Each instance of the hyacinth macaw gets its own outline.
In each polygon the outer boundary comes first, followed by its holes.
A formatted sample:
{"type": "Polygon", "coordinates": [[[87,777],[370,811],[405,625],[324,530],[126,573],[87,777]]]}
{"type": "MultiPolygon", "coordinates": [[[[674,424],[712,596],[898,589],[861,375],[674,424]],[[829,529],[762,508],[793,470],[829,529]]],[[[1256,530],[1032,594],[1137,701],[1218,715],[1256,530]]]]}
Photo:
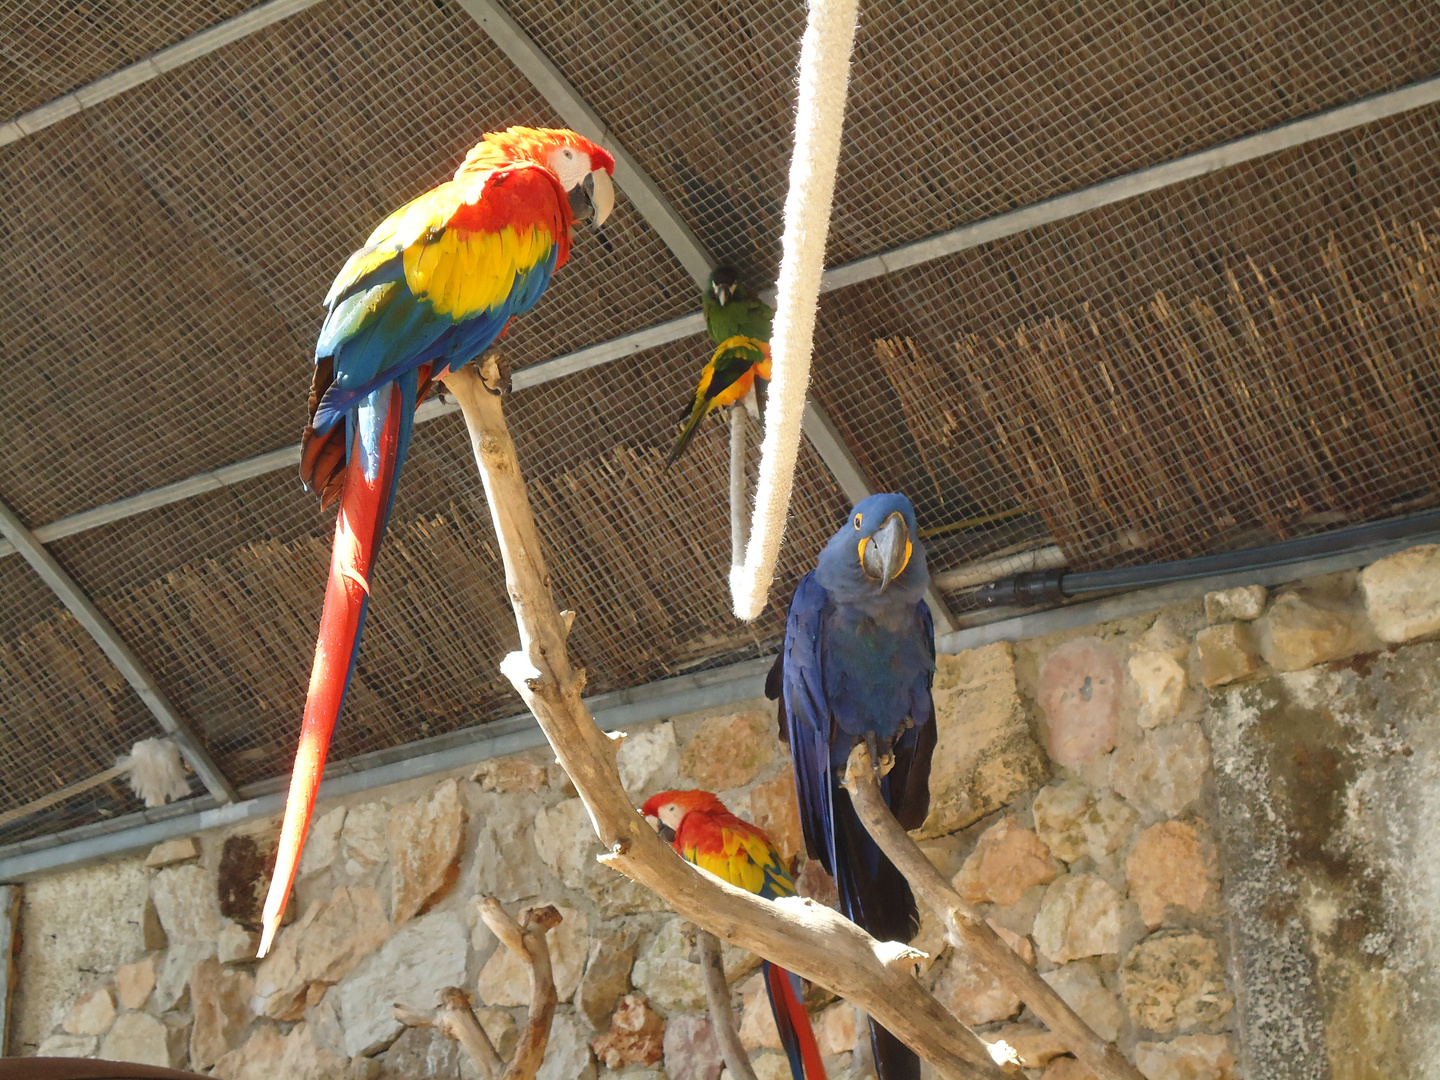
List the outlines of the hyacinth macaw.
{"type": "Polygon", "coordinates": [[[512,318],[534,306],[569,255],[573,222],[602,223],[613,206],[612,156],[570,130],[514,127],[485,135],[452,178],[392,213],[345,264],[325,300],[327,314],[317,342],[309,421],[302,440],[301,476],[308,488],[320,492],[322,504],[340,503],[324,608],[274,872],[263,914],[262,958],[272,942],[295,875],[332,733],[355,663],[368,604],[370,577],[410,441],[415,408],[434,380],[478,357],[504,330],[512,318]]]}
{"type": "MultiPolygon", "coordinates": [[[[646,801],[641,812],[683,858],[733,885],[771,900],[796,895],[796,887],[775,845],[764,831],[729,812],[717,795],[701,790],[659,792],[646,801]]],[[[826,1076],[813,1029],[803,1003],[803,989],[798,976],[764,960],[761,971],[783,1048],[789,1060],[793,1080],[825,1080],[826,1076]]]]}
{"type": "MultiPolygon", "coordinates": [[[[861,825],[841,785],[849,753],[859,740],[868,744],[874,762],[893,754],[893,766],[880,782],[887,803],[905,829],[919,828],[928,811],[930,765],[936,739],[931,692],[935,663],[933,621],[923,597],[930,580],[911,502],[900,494],[875,494],[861,501],[820,553],[816,569],[802,577],[789,608],[784,644],[767,681],[767,697],[781,699],[781,725],[791,747],[806,848],[835,878],[845,915],[878,939],[909,941],[917,926],[917,908],[908,885],[861,825]]],[[[917,1056],[872,1020],[871,1039],[880,1080],[914,1080],[920,1075],[917,1056]]]]}
{"type": "Polygon", "coordinates": [[[719,267],[711,273],[705,288],[703,304],[707,328],[716,349],[702,371],[692,400],[688,403],[681,433],[665,464],[667,468],[677,460],[694,436],[701,421],[715,409],[750,400],[751,389],[755,390],[755,412],[763,417],[763,390],[771,375],[769,342],[774,311],[747,291],[733,268],[719,267]]]}

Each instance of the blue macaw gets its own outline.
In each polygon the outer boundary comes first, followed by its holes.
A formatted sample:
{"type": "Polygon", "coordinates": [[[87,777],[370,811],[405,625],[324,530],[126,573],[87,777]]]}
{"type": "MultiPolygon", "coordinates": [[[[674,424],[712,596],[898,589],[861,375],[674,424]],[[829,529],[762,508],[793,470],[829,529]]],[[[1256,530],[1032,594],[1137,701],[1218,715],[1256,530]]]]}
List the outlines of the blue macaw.
{"type": "MultiPolygon", "coordinates": [[[[928,814],[930,765],[936,739],[931,690],[935,668],[934,623],[923,597],[930,581],[911,503],[904,495],[889,493],[864,498],[820,553],[817,567],[800,580],[789,609],[784,645],[767,680],[767,697],[781,699],[781,728],[791,747],[803,831],[808,851],[834,876],[845,915],[881,940],[909,940],[917,926],[917,908],[909,886],[864,829],[840,786],[851,749],[863,739],[875,760],[893,753],[894,765],[880,783],[887,803],[905,829],[917,828],[928,814]]],[[[879,1080],[919,1080],[919,1061],[915,1054],[872,1020],[871,1038],[879,1080]]]]}

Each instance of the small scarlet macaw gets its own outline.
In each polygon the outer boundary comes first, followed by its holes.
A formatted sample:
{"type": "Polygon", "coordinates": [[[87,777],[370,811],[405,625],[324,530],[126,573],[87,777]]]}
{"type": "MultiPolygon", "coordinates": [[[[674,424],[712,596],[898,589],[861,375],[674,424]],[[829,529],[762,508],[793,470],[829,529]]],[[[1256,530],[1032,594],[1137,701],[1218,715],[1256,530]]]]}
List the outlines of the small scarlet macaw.
{"type": "Polygon", "coordinates": [[[599,146],[569,130],[514,127],[485,135],[452,178],[392,213],[346,263],[325,299],[327,314],[317,342],[307,428],[303,434],[301,475],[308,488],[319,491],[323,505],[340,502],[323,614],[275,867],[263,914],[262,958],[270,947],[295,876],[333,728],[354,669],[368,604],[369,582],[411,436],[414,411],[433,381],[475,359],[502,333],[511,319],[534,306],[569,255],[573,222],[603,223],[613,206],[613,158],[599,146]]]}
{"type": "Polygon", "coordinates": [[[752,400],[756,403],[752,411],[763,419],[764,388],[771,375],[770,343],[773,309],[748,292],[732,267],[720,267],[712,272],[705,287],[703,306],[707,328],[716,349],[702,370],[695,394],[689,404],[681,433],[666,462],[667,468],[676,461],[693,437],[701,421],[715,409],[745,401],[748,409],[752,400]]]}
{"type": "MultiPolygon", "coordinates": [[[[918,829],[928,814],[930,765],[937,739],[931,690],[935,668],[934,622],[924,597],[929,581],[925,550],[918,538],[913,506],[903,494],[885,493],[862,499],[819,555],[816,568],[800,580],[789,608],[784,644],[767,680],[766,696],[781,699],[781,723],[791,748],[803,832],[809,854],[834,876],[846,916],[878,939],[908,941],[916,930],[917,908],[908,884],[863,827],[841,786],[848,757],[856,742],[865,741],[875,762],[893,755],[893,766],[880,783],[887,804],[905,829],[918,829]]],[[[898,1040],[871,1021],[871,1038],[879,1080],[919,1080],[919,1058],[898,1040]]]]}
{"type": "MultiPolygon", "coordinates": [[[[733,885],[771,900],[796,895],[795,885],[777,849],[764,831],[732,814],[713,793],[701,790],[659,792],[646,801],[641,812],[684,859],[733,885]]],[[[789,1060],[793,1080],[825,1080],[826,1075],[809,1017],[803,1005],[803,991],[798,976],[764,960],[762,974],[782,1045],[789,1060]]]]}

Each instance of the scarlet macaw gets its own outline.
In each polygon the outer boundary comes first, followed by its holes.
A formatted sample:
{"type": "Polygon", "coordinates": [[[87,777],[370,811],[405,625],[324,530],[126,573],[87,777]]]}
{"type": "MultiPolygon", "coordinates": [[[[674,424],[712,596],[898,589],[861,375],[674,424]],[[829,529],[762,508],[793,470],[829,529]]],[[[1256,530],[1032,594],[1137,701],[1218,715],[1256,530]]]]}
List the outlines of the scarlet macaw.
{"type": "MultiPolygon", "coordinates": [[[[764,831],[729,812],[717,795],[701,790],[659,792],[646,801],[641,811],[683,858],[735,886],[769,899],[797,895],[794,883],[772,841],[764,831]]],[[[803,1004],[803,992],[798,976],[764,960],[762,974],[783,1048],[789,1059],[793,1080],[825,1080],[826,1076],[811,1023],[803,1004]]]]}
{"type": "MultiPolygon", "coordinates": [[[[918,828],[928,814],[930,765],[936,738],[931,691],[935,666],[933,621],[923,597],[930,580],[910,501],[900,494],[875,494],[861,501],[819,555],[817,567],[800,580],[789,609],[784,645],[767,679],[766,696],[781,699],[781,725],[791,747],[804,836],[809,854],[834,876],[846,916],[880,940],[908,940],[916,930],[917,908],[908,884],[869,836],[840,787],[849,753],[862,739],[869,745],[873,761],[893,754],[894,766],[880,783],[887,803],[906,829],[918,828]]],[[[920,1075],[917,1056],[872,1020],[871,1039],[880,1080],[912,1080],[920,1075]]]]}
{"type": "Polygon", "coordinates": [[[355,663],[368,604],[369,582],[411,436],[415,408],[435,379],[472,361],[502,333],[512,318],[534,306],[569,253],[571,223],[588,220],[599,226],[613,207],[612,155],[570,130],[513,127],[502,133],[489,133],[467,155],[454,177],[389,215],[346,262],[325,300],[328,312],[317,341],[308,426],[302,440],[301,476],[308,488],[320,491],[322,505],[340,502],[324,609],[275,867],[263,914],[262,958],[272,943],[296,871],[332,733],[355,663]]]}
{"type": "Polygon", "coordinates": [[[667,469],[679,457],[693,437],[701,421],[713,410],[746,400],[753,386],[756,391],[756,412],[763,416],[764,385],[770,378],[770,342],[773,310],[748,292],[732,267],[720,267],[712,272],[706,284],[703,305],[706,324],[716,349],[702,370],[695,394],[687,407],[686,419],[680,435],[666,462],[667,469]]]}

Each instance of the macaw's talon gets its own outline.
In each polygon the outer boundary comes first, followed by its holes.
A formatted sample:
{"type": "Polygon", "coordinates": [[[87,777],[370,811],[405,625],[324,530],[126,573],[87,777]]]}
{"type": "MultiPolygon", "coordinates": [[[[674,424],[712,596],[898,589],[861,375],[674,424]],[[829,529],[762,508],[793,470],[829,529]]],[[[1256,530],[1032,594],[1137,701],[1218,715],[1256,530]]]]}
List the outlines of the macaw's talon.
{"type": "Polygon", "coordinates": [[[880,749],[878,735],[873,732],[867,732],[864,736],[864,741],[870,760],[872,768],[878,781],[891,771],[895,763],[895,757],[887,748],[884,752],[880,749]]]}
{"type": "Polygon", "coordinates": [[[498,350],[491,350],[484,355],[478,363],[482,384],[489,393],[495,396],[507,396],[511,391],[511,368],[504,355],[498,350]]]}

